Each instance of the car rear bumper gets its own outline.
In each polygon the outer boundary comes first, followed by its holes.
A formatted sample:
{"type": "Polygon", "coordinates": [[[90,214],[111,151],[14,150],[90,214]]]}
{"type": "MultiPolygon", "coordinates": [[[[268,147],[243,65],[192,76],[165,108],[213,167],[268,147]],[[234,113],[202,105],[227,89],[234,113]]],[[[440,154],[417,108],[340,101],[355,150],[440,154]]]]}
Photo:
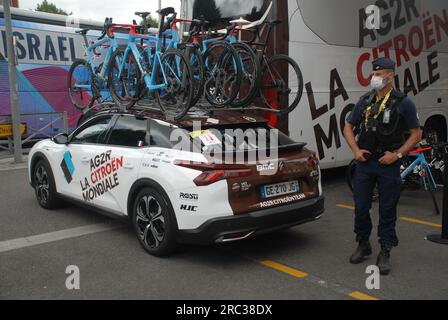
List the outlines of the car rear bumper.
{"type": "Polygon", "coordinates": [[[243,214],[220,218],[215,218],[206,222],[196,229],[180,230],[177,235],[178,242],[192,244],[206,244],[226,242],[241,240],[265,233],[301,224],[319,219],[324,210],[324,196],[278,207],[261,210],[243,214]]]}

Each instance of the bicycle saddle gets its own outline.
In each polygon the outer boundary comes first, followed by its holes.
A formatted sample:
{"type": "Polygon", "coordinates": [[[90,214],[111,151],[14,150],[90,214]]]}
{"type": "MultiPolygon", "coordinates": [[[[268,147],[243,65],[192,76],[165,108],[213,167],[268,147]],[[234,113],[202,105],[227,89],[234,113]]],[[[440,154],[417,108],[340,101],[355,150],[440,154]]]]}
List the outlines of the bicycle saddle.
{"type": "Polygon", "coordinates": [[[166,16],[172,14],[176,13],[175,12],[175,9],[172,7],[167,7],[157,11],[158,14],[162,16],[166,16]]]}
{"type": "Polygon", "coordinates": [[[235,20],[232,20],[228,23],[232,24],[239,25],[247,25],[251,23],[253,22],[251,22],[246,20],[241,17],[240,18],[235,20]]]}
{"type": "Polygon", "coordinates": [[[142,18],[143,19],[144,19],[151,14],[149,13],[151,12],[135,12],[135,16],[136,15],[142,18]]]}

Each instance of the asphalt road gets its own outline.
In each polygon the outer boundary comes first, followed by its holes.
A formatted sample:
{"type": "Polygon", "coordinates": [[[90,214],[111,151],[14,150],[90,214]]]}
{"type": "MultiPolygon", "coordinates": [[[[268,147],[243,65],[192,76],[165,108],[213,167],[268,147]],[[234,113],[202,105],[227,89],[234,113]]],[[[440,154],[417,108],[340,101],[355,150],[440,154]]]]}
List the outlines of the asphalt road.
{"type": "MultiPolygon", "coordinates": [[[[404,191],[400,202],[398,228],[400,246],[392,251],[392,274],[380,277],[380,289],[366,289],[366,267],[375,263],[379,247],[374,240],[374,256],[358,266],[349,264],[348,258],[354,248],[352,199],[343,179],[343,169],[324,172],[324,190],[326,197],[326,211],[321,220],[287,230],[232,244],[211,246],[187,246],[174,256],[162,259],[150,256],[141,249],[130,227],[90,211],[72,205],[53,211],[47,211],[38,207],[24,169],[0,171],[0,299],[362,299],[366,298],[389,299],[448,299],[448,246],[437,245],[423,239],[427,234],[440,233],[441,217],[435,216],[429,194],[421,191],[404,191]],[[66,289],[66,268],[70,265],[78,266],[80,273],[80,290],[66,289]]],[[[377,222],[377,206],[374,207],[374,221],[377,222]]]]}

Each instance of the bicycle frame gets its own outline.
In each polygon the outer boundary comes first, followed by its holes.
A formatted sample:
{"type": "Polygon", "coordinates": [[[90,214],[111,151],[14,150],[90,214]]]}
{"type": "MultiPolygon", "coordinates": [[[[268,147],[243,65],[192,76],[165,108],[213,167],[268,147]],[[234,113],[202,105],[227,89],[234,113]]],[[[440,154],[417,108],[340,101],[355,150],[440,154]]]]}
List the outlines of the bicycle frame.
{"type": "MultiPolygon", "coordinates": [[[[109,49],[108,49],[103,63],[103,67],[99,75],[102,80],[106,79],[108,74],[109,61],[111,56],[118,47],[118,43],[114,38],[110,38],[106,36],[104,39],[97,41],[91,45],[86,48],[87,57],[87,61],[90,67],[93,74],[96,75],[95,69],[94,58],[95,54],[96,56],[95,49],[109,44],[109,49]]],[[[86,44],[88,44],[87,36],[85,39],[86,44]]]]}
{"type": "Polygon", "coordinates": [[[128,42],[119,71],[119,76],[120,78],[126,66],[126,59],[130,53],[131,54],[134,55],[137,65],[141,72],[144,78],[145,83],[148,90],[152,91],[160,89],[166,89],[168,84],[167,78],[161,62],[161,57],[162,53],[160,49],[161,45],[160,44],[161,39],[152,35],[146,35],[129,33],[128,42]],[[144,59],[141,54],[135,43],[143,41],[147,45],[146,49],[148,53],[148,63],[151,69],[150,73],[143,67],[141,62],[144,59]],[[161,68],[164,81],[160,84],[156,84],[156,74],[158,65],[161,68]],[[155,42],[155,50],[154,55],[151,55],[151,44],[155,42]]]}
{"type": "Polygon", "coordinates": [[[90,84],[79,84],[75,83],[74,87],[91,91],[94,98],[97,99],[101,98],[107,100],[108,98],[107,93],[102,89],[106,89],[104,84],[107,84],[107,80],[109,72],[109,61],[112,55],[118,47],[118,44],[116,40],[107,36],[103,39],[97,41],[89,46],[87,36],[88,35],[84,34],[84,41],[86,45],[87,65],[91,72],[94,78],[94,82],[90,84]],[[100,73],[96,73],[96,67],[94,61],[94,57],[99,55],[94,50],[105,45],[109,45],[109,49],[107,50],[106,55],[103,62],[103,66],[100,73]],[[96,85],[97,83],[99,87],[96,85]]]}
{"type": "Polygon", "coordinates": [[[430,169],[429,165],[426,160],[423,153],[419,152],[421,153],[413,154],[411,153],[407,155],[409,156],[416,157],[416,158],[401,174],[401,178],[404,182],[404,180],[409,173],[413,172],[414,169],[418,166],[420,166],[427,176],[421,177],[424,179],[422,179],[425,190],[428,190],[429,185],[428,187],[426,180],[427,177],[428,179],[428,183],[432,184],[433,189],[437,188],[436,187],[436,184],[430,169]]]}
{"type": "MultiPolygon", "coordinates": [[[[205,53],[209,45],[215,42],[220,41],[225,41],[231,44],[237,43],[238,41],[235,36],[230,35],[224,38],[220,37],[200,40],[200,36],[194,36],[191,43],[200,45],[201,54],[205,53]]],[[[175,19],[173,22],[172,27],[164,32],[163,35],[169,36],[171,37],[171,41],[167,48],[177,48],[180,43],[180,38],[178,32],[177,23],[192,23],[194,20],[182,19],[175,19]]]]}
{"type": "MultiPolygon", "coordinates": [[[[175,19],[171,28],[163,32],[163,36],[167,36],[170,37],[170,42],[166,48],[169,49],[176,48],[176,50],[181,42],[177,27],[177,23],[188,23],[192,22],[192,20],[182,19],[175,19]]],[[[195,44],[200,44],[199,49],[200,47],[200,54],[204,54],[207,49],[209,44],[218,41],[217,39],[208,39],[200,41],[198,37],[194,37],[192,42],[190,43],[195,44]]],[[[205,61],[205,67],[209,68],[208,67],[207,63],[205,61]]],[[[236,68],[235,62],[233,61],[234,68],[236,68]]],[[[194,63],[194,61],[192,62],[189,63],[194,63]]]]}

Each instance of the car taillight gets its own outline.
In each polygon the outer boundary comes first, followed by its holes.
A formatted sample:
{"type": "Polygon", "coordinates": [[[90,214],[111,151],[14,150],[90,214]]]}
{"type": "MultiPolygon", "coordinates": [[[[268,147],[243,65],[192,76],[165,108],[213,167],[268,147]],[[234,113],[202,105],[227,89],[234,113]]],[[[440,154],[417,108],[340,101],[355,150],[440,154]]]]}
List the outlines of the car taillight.
{"type": "Polygon", "coordinates": [[[246,177],[251,175],[251,169],[245,166],[233,165],[224,165],[204,163],[197,163],[189,161],[175,160],[173,164],[191,169],[202,171],[202,173],[194,179],[194,183],[198,186],[202,186],[209,185],[218,181],[227,179],[229,178],[246,177]]]}
{"type": "Polygon", "coordinates": [[[308,165],[310,168],[314,168],[318,165],[319,161],[319,159],[317,157],[316,153],[313,152],[311,156],[308,157],[307,161],[308,165]]]}

